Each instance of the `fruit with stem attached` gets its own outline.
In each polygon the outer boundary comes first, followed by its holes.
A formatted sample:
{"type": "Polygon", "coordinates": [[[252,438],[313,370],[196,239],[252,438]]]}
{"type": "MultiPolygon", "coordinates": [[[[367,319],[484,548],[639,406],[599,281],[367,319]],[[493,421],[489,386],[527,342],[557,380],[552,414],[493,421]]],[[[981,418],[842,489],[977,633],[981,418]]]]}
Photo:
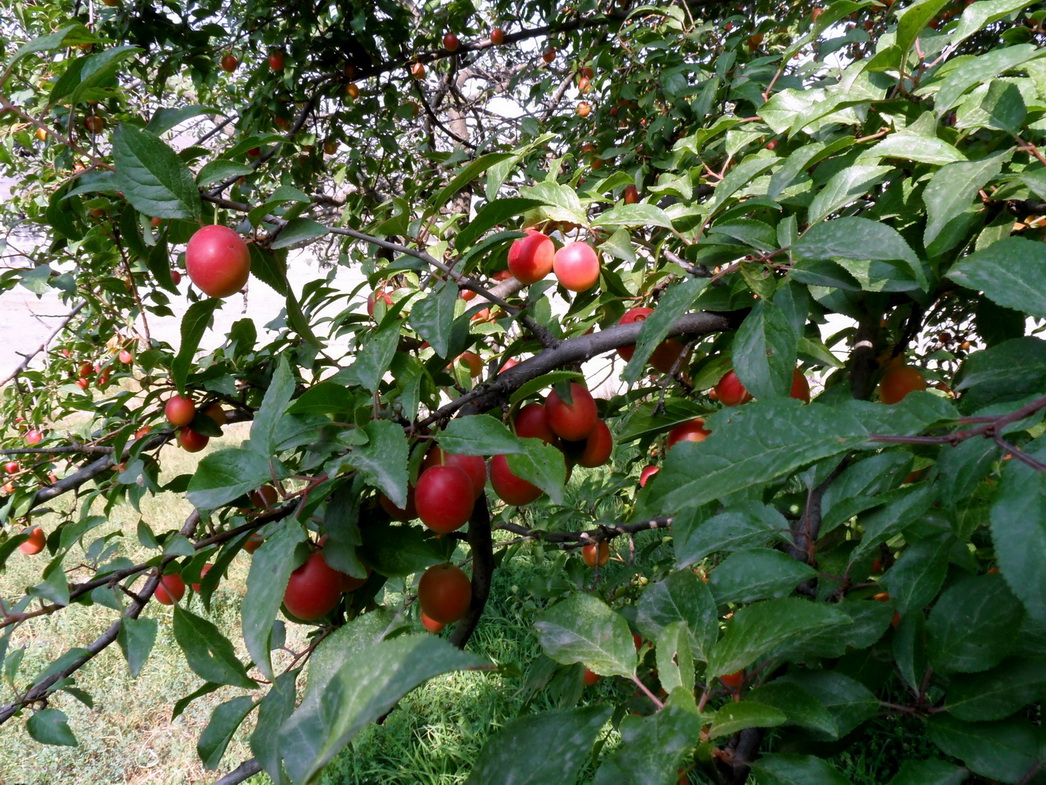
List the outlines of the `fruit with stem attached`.
{"type": "Polygon", "coordinates": [[[554,254],[553,265],[553,271],[562,286],[570,291],[581,292],[590,289],[598,282],[600,271],[600,261],[598,255],[591,245],[583,242],[571,242],[560,249],[554,254]]]}
{"type": "Polygon", "coordinates": [[[582,547],[582,557],[586,565],[593,568],[605,566],[609,559],[609,545],[605,540],[600,542],[587,544],[582,547]]]}
{"type": "Polygon", "coordinates": [[[298,619],[305,621],[313,621],[325,616],[333,610],[340,598],[342,581],[341,574],[328,565],[321,551],[315,551],[309,555],[305,562],[291,573],[283,599],[283,603],[289,613],[298,619]]]}
{"type": "Polygon", "coordinates": [[[537,230],[527,228],[526,236],[513,242],[508,252],[508,268],[511,275],[524,284],[531,284],[543,279],[552,271],[556,252],[552,240],[537,230]]]}
{"type": "Polygon", "coordinates": [[[165,405],[165,415],[168,421],[172,426],[179,427],[188,425],[192,420],[196,413],[196,407],[191,397],[175,394],[168,399],[165,405]]]}
{"type": "Polygon", "coordinates": [[[444,534],[457,530],[470,519],[476,496],[473,483],[468,474],[457,466],[437,465],[427,469],[419,476],[415,491],[415,501],[419,517],[426,526],[437,533],[444,534]]]}
{"type": "Polygon", "coordinates": [[[209,441],[209,437],[205,435],[193,430],[187,426],[180,428],[178,435],[178,442],[182,449],[191,453],[199,452],[205,448],[209,441]]]}
{"type": "Polygon", "coordinates": [[[249,279],[250,265],[250,252],[242,237],[232,229],[223,225],[208,225],[196,231],[188,242],[186,253],[186,269],[193,284],[208,296],[222,298],[227,297],[243,289],[249,279]]]}
{"type": "Polygon", "coordinates": [[[569,388],[570,402],[565,401],[554,389],[548,396],[545,405],[546,420],[551,431],[565,440],[576,441],[587,438],[595,427],[598,419],[595,401],[588,390],[579,383],[571,383],[569,388]]]}
{"type": "Polygon", "coordinates": [[[460,568],[448,563],[431,567],[423,574],[418,587],[418,600],[422,611],[432,620],[446,624],[452,623],[460,619],[468,609],[471,599],[471,583],[467,575],[460,568]]]}
{"type": "Polygon", "coordinates": [[[155,590],[154,595],[158,602],[167,605],[172,605],[181,600],[185,593],[186,586],[184,581],[180,574],[170,574],[162,576],[155,590]]]}
{"type": "Polygon", "coordinates": [[[24,530],[23,533],[28,535],[28,539],[19,545],[19,549],[24,553],[28,555],[34,555],[42,551],[45,545],[46,538],[43,529],[39,526],[34,526],[24,530]]]}

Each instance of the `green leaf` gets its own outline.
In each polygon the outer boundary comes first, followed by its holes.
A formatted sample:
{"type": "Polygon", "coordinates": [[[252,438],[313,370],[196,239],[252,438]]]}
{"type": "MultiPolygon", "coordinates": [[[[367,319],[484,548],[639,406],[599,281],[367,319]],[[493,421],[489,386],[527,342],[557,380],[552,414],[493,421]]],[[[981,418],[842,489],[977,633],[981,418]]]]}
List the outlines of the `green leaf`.
{"type": "Polygon", "coordinates": [[[360,383],[373,394],[377,392],[383,376],[388,370],[395,356],[400,336],[400,326],[397,322],[380,326],[377,331],[368,334],[357,355],[353,368],[357,375],[360,383]]]}
{"type": "Polygon", "coordinates": [[[283,725],[293,712],[296,704],[296,680],[299,673],[298,668],[281,674],[275,681],[267,694],[259,701],[257,723],[250,739],[250,748],[256,758],[275,785],[285,785],[286,779],[279,753],[279,734],[283,725]]]}
{"type": "Polygon", "coordinates": [[[261,404],[251,425],[249,447],[267,460],[274,455],[277,445],[276,435],[294,393],[296,381],[290,369],[286,354],[280,357],[261,404]]]}
{"type": "Polygon", "coordinates": [[[408,525],[397,525],[383,521],[371,521],[366,524],[366,534],[361,549],[360,555],[364,562],[380,574],[390,577],[403,577],[422,571],[430,566],[447,561],[449,554],[447,548],[453,549],[453,540],[434,538],[431,533],[408,525]]]}
{"type": "Polygon", "coordinates": [[[219,158],[211,161],[204,165],[197,174],[196,180],[198,187],[203,188],[213,184],[236,178],[253,173],[254,169],[249,165],[226,159],[219,158]]]}
{"type": "Polygon", "coordinates": [[[829,670],[793,670],[779,681],[785,683],[795,685],[814,697],[830,713],[835,728],[834,735],[829,737],[834,739],[846,736],[863,723],[877,714],[880,708],[879,702],[872,692],[860,682],[844,674],[829,670]]]}
{"type": "Polygon", "coordinates": [[[622,374],[622,378],[626,383],[634,384],[645,374],[646,364],[650,356],[667,336],[673,324],[691,308],[708,283],[707,279],[691,278],[669,288],[659,302],[657,307],[643,323],[637,338],[635,351],[622,374]]]}
{"type": "Polygon", "coordinates": [[[716,606],[709,588],[690,570],[679,570],[668,575],[665,579],[649,585],[640,597],[637,608],[636,625],[641,634],[649,640],[655,640],[669,627],[680,620],[686,623],[690,646],[695,657],[705,662],[718,636],[718,618],[716,606]]]}
{"type": "Polygon", "coordinates": [[[958,719],[966,721],[989,721],[1005,719],[1030,704],[1039,701],[1046,693],[1046,666],[1041,659],[1035,658],[1016,659],[1005,659],[995,668],[985,673],[956,675],[949,684],[943,707],[958,719]]]}
{"type": "Polygon", "coordinates": [[[1001,306],[1016,309],[1036,318],[1046,318],[1046,244],[1017,237],[1009,237],[965,257],[949,270],[948,278],[970,289],[982,291],[991,300],[1001,306]]]}
{"type": "Polygon", "coordinates": [[[542,648],[548,656],[562,664],[582,663],[592,671],[603,676],[633,676],[636,666],[636,654],[632,637],[626,620],[594,595],[576,593],[541,612],[535,625],[542,648]]]}
{"type": "Polygon", "coordinates": [[[33,39],[20,47],[13,55],[4,73],[4,81],[16,63],[26,56],[35,52],[49,51],[85,43],[93,43],[100,40],[80,22],[74,22],[53,33],[33,39]]]}
{"type": "MultiPolygon", "coordinates": [[[[991,529],[996,558],[1004,579],[1030,615],[1039,620],[1046,619],[1046,576],[1042,568],[1046,554],[1046,472],[1039,472],[1017,460],[1011,460],[1006,463],[991,509],[991,529]]],[[[1046,452],[1046,444],[1041,444],[1034,454],[1041,460],[1046,452]]]]}
{"type": "MultiPolygon", "coordinates": [[[[489,202],[479,209],[472,221],[460,231],[454,240],[454,247],[462,254],[469,250],[482,235],[490,229],[505,223],[507,219],[542,206],[542,202],[536,199],[516,198],[500,198],[489,202]]],[[[445,351],[439,353],[445,356],[445,351]]]]}
{"type": "Polygon", "coordinates": [[[980,189],[1000,173],[1003,163],[1013,154],[1010,150],[977,161],[952,163],[941,167],[932,177],[923,193],[923,201],[927,209],[927,222],[923,237],[924,246],[929,246],[936,240],[948,223],[971,207],[980,189]]]}
{"type": "Polygon", "coordinates": [[[697,563],[711,553],[735,551],[775,543],[791,543],[791,532],[787,521],[781,513],[772,507],[754,502],[745,502],[729,508],[707,520],[700,517],[683,514],[673,521],[673,534],[677,567],[686,567],[697,563]]]}
{"type": "Polygon", "coordinates": [[[660,514],[673,513],[725,497],[739,490],[759,487],[791,475],[802,466],[858,448],[863,444],[879,446],[866,440],[874,433],[904,434],[918,433],[934,422],[956,416],[950,404],[928,393],[913,393],[896,406],[887,407],[862,401],[850,401],[836,407],[816,402],[805,406],[793,399],[758,401],[724,411],[707,420],[713,434],[701,443],[678,443],[669,450],[663,467],[648,488],[657,491],[660,514]]]}
{"type": "Polygon", "coordinates": [[[68,578],[63,563],[64,554],[60,554],[49,562],[42,574],[42,581],[34,586],[29,593],[34,596],[45,599],[60,606],[69,605],[70,595],[68,578]]]}
{"type": "Polygon", "coordinates": [[[508,468],[519,477],[533,484],[549,495],[556,504],[564,504],[563,490],[566,479],[566,466],[562,452],[555,447],[535,438],[519,439],[524,448],[524,452],[511,453],[507,455],[508,468]]]}
{"type": "Polygon", "coordinates": [[[1003,131],[1015,136],[1019,133],[1024,125],[1027,114],[1027,108],[1019,88],[1014,84],[1000,80],[992,80],[976,108],[971,111],[967,109],[967,103],[963,107],[962,122],[967,126],[975,123],[979,126],[1003,131]]]}
{"type": "Polygon", "coordinates": [[[46,708],[32,714],[27,721],[26,728],[30,736],[40,743],[58,746],[69,746],[76,747],[80,745],[68,724],[66,714],[58,709],[46,708]]]}
{"type": "Polygon", "coordinates": [[[357,469],[368,484],[381,490],[393,503],[402,508],[406,506],[408,477],[408,442],[402,427],[388,420],[370,420],[364,429],[370,440],[365,445],[353,447],[350,454],[351,465],[357,469]]]}
{"type": "Polygon", "coordinates": [[[889,173],[893,171],[893,167],[883,166],[869,166],[855,165],[846,168],[834,175],[815,196],[808,209],[808,224],[816,224],[842,208],[853,203],[867,193],[889,173]]]}
{"type": "Polygon", "coordinates": [[[424,340],[428,341],[438,356],[444,357],[448,354],[454,318],[455,306],[458,296],[458,287],[449,281],[442,281],[422,299],[415,302],[408,321],[424,340]]]}
{"type": "Polygon", "coordinates": [[[291,202],[302,204],[309,204],[311,200],[308,195],[299,189],[289,185],[281,185],[264,201],[252,208],[248,214],[248,220],[252,226],[259,226],[268,214],[273,212],[277,206],[291,202]]]}
{"type": "Polygon", "coordinates": [[[133,678],[137,678],[149,655],[154,644],[158,628],[157,619],[149,618],[139,618],[125,617],[122,622],[117,641],[128,664],[130,674],[133,678]]]}
{"type": "Polygon", "coordinates": [[[730,555],[711,571],[710,586],[718,604],[752,601],[787,596],[802,582],[816,576],[816,570],[780,551],[769,549],[739,551],[730,555]]]}
{"type": "Polygon", "coordinates": [[[185,655],[190,668],[204,680],[216,683],[251,688],[256,686],[255,681],[247,676],[246,669],[236,656],[233,645],[212,622],[196,615],[177,604],[174,609],[173,629],[175,638],[185,655]]]}
{"type": "Polygon", "coordinates": [[[810,755],[783,753],[776,753],[764,756],[753,762],[752,770],[758,773],[760,785],[850,785],[850,781],[824,759],[810,755]]]}
{"type": "Polygon", "coordinates": [[[567,186],[553,182],[545,181],[532,186],[520,188],[520,196],[539,201],[543,205],[540,209],[542,214],[551,220],[568,222],[583,225],[587,224],[587,217],[586,212],[575,191],[567,186]]]}
{"type": "Polygon", "coordinates": [[[128,201],[137,210],[149,216],[172,219],[188,219],[200,222],[202,218],[202,204],[193,175],[174,151],[155,135],[143,130],[121,123],[113,134],[113,158],[120,187],[128,201]]]}
{"type": "Polygon", "coordinates": [[[256,666],[267,679],[274,678],[270,657],[270,647],[272,627],[281,604],[294,565],[293,554],[296,546],[306,539],[301,527],[287,521],[265,540],[261,546],[252,556],[247,581],[247,588],[241,608],[241,614],[244,643],[256,666]]]}
{"type": "Polygon", "coordinates": [[[944,591],[931,611],[927,621],[928,651],[931,665],[937,670],[948,672],[979,672],[995,667],[1017,644],[1011,632],[1023,621],[1024,611],[999,574],[988,574],[964,578],[944,591]]]}
{"type": "Polygon", "coordinates": [[[686,622],[680,620],[671,623],[657,634],[654,646],[659,680],[665,692],[671,692],[677,688],[681,688],[688,694],[693,694],[695,685],[694,659],[690,642],[690,635],[686,622]]]}
{"type": "Polygon", "coordinates": [[[969,772],[965,769],[938,759],[927,759],[925,760],[907,760],[903,761],[897,775],[887,785],[960,785],[969,777],[969,772]]]}
{"type": "MultiPolygon", "coordinates": [[[[956,105],[964,93],[973,86],[983,84],[1000,75],[1034,58],[1042,57],[1042,51],[1031,44],[1020,44],[1015,46],[992,50],[980,55],[956,58],[944,81],[937,92],[935,104],[937,115],[941,118],[956,105]]],[[[947,0],[934,0],[939,3],[947,0]]]]}
{"type": "Polygon", "coordinates": [[[883,223],[860,217],[845,217],[813,225],[792,248],[797,257],[810,260],[829,259],[837,261],[848,270],[847,260],[858,261],[878,260],[883,261],[904,261],[921,286],[927,286],[926,274],[918,257],[897,230],[883,223]]]}
{"type": "Polygon", "coordinates": [[[478,761],[466,781],[466,785],[546,785],[550,783],[575,783],[580,767],[592,756],[592,747],[601,729],[610,717],[611,709],[600,706],[590,706],[575,709],[546,711],[515,719],[488,739],[480,753],[478,761]]]}
{"type": "Polygon", "coordinates": [[[749,666],[771,650],[797,638],[804,637],[831,625],[845,625],[851,621],[847,616],[830,606],[796,598],[785,598],[765,601],[738,609],[729,623],[723,636],[713,648],[708,659],[708,674],[713,677],[733,673],[749,666]]]}
{"type": "Polygon", "coordinates": [[[427,634],[413,634],[382,641],[350,656],[321,692],[310,692],[285,724],[280,736],[280,749],[288,774],[296,785],[305,785],[367,725],[390,710],[406,693],[433,677],[453,671],[489,667],[486,661],[457,649],[438,637],[427,634]]]}
{"type": "Polygon", "coordinates": [[[296,246],[327,235],[330,231],[329,228],[309,218],[300,217],[289,221],[281,230],[271,244],[271,248],[275,250],[296,246]]]}
{"type": "Polygon", "coordinates": [[[991,404],[1020,400],[1028,396],[1040,394],[1046,385],[1046,341],[1032,337],[1023,337],[1003,341],[985,350],[975,352],[968,357],[955,380],[955,389],[962,392],[966,411],[974,411],[991,404]]]}
{"type": "Polygon", "coordinates": [[[650,227],[654,226],[669,229],[673,228],[671,219],[668,214],[654,204],[620,204],[602,213],[594,223],[595,226],[619,227],[635,228],[640,227],[650,227]]]}
{"type": "Polygon", "coordinates": [[[709,737],[713,739],[732,735],[748,728],[759,727],[764,728],[775,727],[786,723],[787,719],[785,713],[776,708],[749,700],[726,704],[715,713],[709,731],[709,737]]]}
{"type": "Polygon", "coordinates": [[[839,738],[838,728],[831,714],[817,698],[796,684],[779,680],[776,680],[755,688],[746,694],[747,699],[765,705],[774,707],[782,711],[786,717],[785,724],[807,728],[824,737],[831,738],[839,738]]]}
{"type": "Polygon", "coordinates": [[[248,245],[251,261],[250,266],[251,274],[291,302],[295,302],[292,290],[287,280],[286,259],[286,254],[278,254],[260,247],[256,242],[248,245]]]}
{"type": "Polygon", "coordinates": [[[770,301],[760,299],[739,327],[735,337],[732,356],[735,370],[738,378],[752,395],[759,399],[787,396],[791,389],[796,362],[798,336],[782,310],[770,301]]]}
{"type": "Polygon", "coordinates": [[[466,455],[481,455],[485,456],[523,452],[524,444],[498,419],[489,415],[474,415],[453,419],[447,426],[444,431],[437,435],[437,441],[442,448],[451,453],[466,455]]]}
{"type": "Polygon", "coordinates": [[[1006,783],[1018,783],[1038,762],[1038,731],[1024,719],[1013,719],[992,723],[964,723],[945,714],[931,716],[927,724],[927,736],[943,752],[960,760],[972,771],[990,779],[1006,783]]]}
{"type": "Polygon", "coordinates": [[[428,215],[434,215],[459,191],[489,169],[499,163],[510,160],[514,157],[512,153],[489,153],[472,161],[462,168],[455,177],[428,202],[428,215]]]}
{"type": "Polygon", "coordinates": [[[217,768],[233,735],[255,706],[254,699],[249,696],[241,696],[229,700],[219,705],[212,714],[210,720],[198,739],[197,752],[206,769],[213,770],[217,768]]]}
{"type": "Polygon", "coordinates": [[[908,544],[897,561],[882,578],[882,582],[888,592],[898,612],[902,617],[929,604],[940,590],[945,580],[949,558],[949,550],[938,540],[918,540],[908,544]]]}
{"type": "Polygon", "coordinates": [[[701,730],[701,718],[690,708],[670,703],[654,715],[641,718],[628,716],[623,719],[619,728],[622,739],[621,745],[601,763],[592,785],[647,785],[653,783],[668,783],[678,779],[677,772],[685,752],[693,746],[701,730]]]}
{"type": "Polygon", "coordinates": [[[203,335],[210,324],[215,310],[220,306],[222,301],[215,297],[191,304],[182,318],[181,327],[181,343],[178,354],[172,364],[172,377],[175,387],[180,391],[184,390],[185,383],[190,369],[195,359],[195,354],[203,335]]]}
{"type": "Polygon", "coordinates": [[[919,0],[898,13],[898,21],[896,35],[896,46],[900,49],[902,58],[906,57],[909,51],[928,24],[943,8],[949,4],[950,0],[919,0]]]}
{"type": "Polygon", "coordinates": [[[232,448],[209,454],[199,463],[189,483],[187,497],[188,501],[200,510],[213,510],[255,490],[273,478],[269,462],[254,450],[232,448]]]}

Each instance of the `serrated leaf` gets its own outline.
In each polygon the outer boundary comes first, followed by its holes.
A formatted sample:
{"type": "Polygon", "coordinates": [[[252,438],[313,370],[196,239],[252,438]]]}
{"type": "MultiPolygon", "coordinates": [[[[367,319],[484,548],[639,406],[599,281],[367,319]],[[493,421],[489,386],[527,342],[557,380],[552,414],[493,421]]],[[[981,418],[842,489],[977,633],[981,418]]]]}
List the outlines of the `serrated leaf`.
{"type": "Polygon", "coordinates": [[[270,247],[275,250],[297,246],[326,235],[331,231],[328,227],[308,218],[300,217],[291,220],[284,226],[272,242],[270,247]]]}
{"type": "Polygon", "coordinates": [[[1001,171],[1002,165],[1013,153],[1006,151],[978,161],[953,163],[943,166],[934,174],[923,193],[923,201],[927,209],[927,222],[923,237],[924,246],[929,246],[935,241],[950,221],[971,207],[979,190],[1001,171]]]}
{"type": "Polygon", "coordinates": [[[1016,643],[1011,633],[1024,619],[1024,610],[999,574],[988,574],[964,578],[946,589],[940,596],[929,615],[927,623],[928,651],[931,665],[937,670],[948,672],[974,672],[983,671],[995,666],[1010,653],[1016,643]]]}
{"type": "Polygon", "coordinates": [[[961,721],[989,721],[1005,719],[1028,705],[1039,701],[1046,692],[1046,664],[1039,658],[1006,659],[992,670],[982,673],[956,675],[949,684],[943,708],[961,721]]]}
{"type": "Polygon", "coordinates": [[[747,694],[748,699],[764,705],[772,706],[782,711],[786,716],[785,724],[807,728],[825,737],[838,738],[838,728],[832,716],[819,700],[796,684],[776,680],[750,690],[747,694]]]}
{"type": "Polygon", "coordinates": [[[732,735],[745,729],[756,727],[764,728],[775,727],[786,723],[787,719],[785,713],[774,707],[766,705],[750,700],[745,700],[726,704],[715,713],[708,734],[710,739],[714,739],[732,735]]]}
{"type": "Polygon", "coordinates": [[[466,785],[546,785],[551,782],[574,783],[581,767],[592,754],[592,747],[600,730],[610,717],[611,709],[600,706],[592,706],[575,709],[547,711],[513,720],[488,740],[480,753],[478,762],[466,781],[466,785]]]}
{"type": "Polygon", "coordinates": [[[692,746],[701,729],[701,719],[697,714],[685,707],[674,705],[670,702],[654,715],[641,718],[626,716],[620,726],[622,745],[601,763],[592,785],[647,785],[651,783],[666,783],[678,778],[677,772],[684,752],[692,746]]]}
{"type": "Polygon", "coordinates": [[[256,758],[275,785],[284,785],[287,781],[279,754],[279,733],[283,725],[293,712],[296,704],[296,680],[299,673],[298,668],[281,674],[273,683],[268,693],[259,701],[257,722],[250,739],[250,747],[256,758]]]}
{"type": "Polygon", "coordinates": [[[251,425],[249,447],[263,457],[267,459],[274,454],[277,444],[276,435],[281,421],[293,396],[296,383],[285,354],[279,360],[260,406],[251,425]]]}
{"type": "Polygon", "coordinates": [[[489,415],[475,415],[453,419],[443,431],[437,435],[437,441],[442,448],[451,453],[466,455],[481,455],[486,456],[522,452],[525,445],[499,420],[489,415]]]}
{"type": "Polygon", "coordinates": [[[710,586],[718,604],[752,601],[787,596],[802,582],[816,576],[816,570],[780,551],[768,549],[734,552],[711,571],[710,586]]]}
{"type": "Polygon", "coordinates": [[[213,770],[217,768],[233,735],[255,706],[254,699],[249,696],[241,696],[226,701],[215,708],[207,725],[202,732],[197,743],[197,752],[206,769],[213,770]]]}
{"type": "Polygon", "coordinates": [[[897,775],[887,785],[960,785],[968,779],[969,772],[965,769],[938,759],[927,759],[925,760],[907,760],[903,761],[897,775]]]}
{"type": "Polygon", "coordinates": [[[298,785],[304,785],[353,739],[360,730],[392,708],[408,692],[431,678],[451,671],[489,667],[486,661],[457,649],[436,636],[423,634],[402,636],[382,641],[348,657],[323,691],[310,693],[285,724],[280,736],[280,752],[291,780],[298,785]]]}
{"type": "Polygon", "coordinates": [[[220,306],[222,301],[215,297],[191,304],[182,318],[180,329],[181,335],[181,342],[178,354],[172,364],[172,377],[175,387],[179,390],[183,390],[190,368],[194,362],[195,354],[203,335],[210,324],[215,310],[220,306]]]}
{"type": "Polygon", "coordinates": [[[118,637],[118,644],[128,664],[130,674],[134,679],[138,676],[153,647],[158,629],[158,624],[155,618],[137,618],[125,617],[122,622],[118,637]]]}
{"type": "Polygon", "coordinates": [[[813,224],[818,222],[844,207],[851,204],[868,192],[888,174],[893,171],[892,167],[852,165],[835,174],[815,196],[808,209],[808,223],[813,224]]]}
{"type": "Polygon", "coordinates": [[[939,541],[921,540],[909,543],[896,563],[887,571],[882,580],[898,612],[902,617],[929,604],[937,594],[942,586],[946,576],[949,552],[939,541]]]}
{"type": "Polygon", "coordinates": [[[408,460],[409,448],[406,436],[402,427],[388,420],[370,420],[363,429],[369,438],[367,444],[353,447],[350,453],[351,464],[371,486],[378,488],[395,504],[401,508],[406,507],[408,476],[408,460]]]}
{"type": "Polygon", "coordinates": [[[813,225],[793,246],[793,252],[799,258],[813,260],[835,260],[848,270],[847,261],[861,262],[874,260],[903,262],[921,286],[927,286],[926,273],[918,257],[897,230],[883,223],[860,217],[845,217],[813,225]]]}
{"type": "Polygon", "coordinates": [[[1046,318],[1046,244],[1017,237],[1008,237],[962,259],[948,271],[948,278],[975,291],[982,291],[991,300],[1001,306],[1016,309],[1033,317],[1046,318]]]}
{"type": "Polygon", "coordinates": [[[992,723],[964,723],[945,714],[938,714],[928,718],[927,733],[930,740],[946,754],[961,760],[970,770],[985,777],[1005,783],[1018,783],[1039,761],[1038,753],[1037,730],[1027,720],[1013,719],[992,723]]]}
{"type": "Polygon", "coordinates": [[[452,540],[434,538],[429,531],[406,525],[397,525],[381,521],[372,521],[367,524],[367,532],[360,551],[361,558],[377,572],[390,577],[402,577],[422,571],[430,566],[447,561],[454,544],[452,540]]]}
{"type": "Polygon", "coordinates": [[[796,361],[798,335],[780,308],[770,301],[760,300],[739,327],[734,340],[733,355],[734,370],[740,380],[753,396],[762,400],[788,395],[791,389],[796,361]]]}
{"type": "Polygon", "coordinates": [[[728,509],[706,520],[700,517],[683,514],[673,521],[673,535],[677,567],[685,567],[697,563],[711,553],[728,552],[767,545],[776,542],[784,543],[791,542],[791,532],[787,521],[781,513],[772,507],[754,502],[745,502],[728,509]]]}
{"type": "Polygon", "coordinates": [[[384,375],[388,370],[395,356],[400,337],[400,324],[385,324],[376,331],[368,334],[356,357],[356,361],[352,367],[362,385],[372,393],[376,393],[384,375]]]}
{"type": "Polygon", "coordinates": [[[814,697],[830,713],[835,729],[835,739],[847,735],[863,723],[877,714],[880,708],[879,701],[871,691],[859,681],[844,674],[829,670],[794,670],[780,680],[784,683],[795,685],[814,697]]]}
{"type": "Polygon", "coordinates": [[[269,536],[252,556],[241,613],[244,643],[256,666],[266,678],[274,678],[270,656],[270,645],[272,628],[294,565],[293,554],[296,546],[306,539],[301,527],[288,521],[269,536]]]}
{"type": "Polygon", "coordinates": [[[657,634],[654,647],[659,681],[666,692],[671,692],[679,687],[688,694],[693,694],[695,685],[695,676],[694,659],[689,640],[690,635],[686,622],[681,620],[671,623],[657,634]]]}
{"type": "Polygon", "coordinates": [[[129,125],[121,123],[113,134],[113,157],[117,176],[126,199],[137,210],[153,217],[202,221],[202,204],[193,175],[174,151],[155,135],[129,125]]]}
{"type": "MultiPolygon", "coordinates": [[[[939,117],[950,111],[970,87],[986,83],[990,80],[1034,58],[1043,56],[1041,50],[1030,44],[1019,44],[1015,46],[992,50],[980,55],[957,58],[937,93],[934,107],[939,117]]],[[[935,0],[935,2],[946,2],[946,0],[935,0]]]]}
{"type": "Polygon", "coordinates": [[[595,226],[621,227],[634,228],[644,226],[655,226],[669,229],[673,228],[671,219],[668,214],[654,204],[620,204],[602,213],[594,223],[595,226]]]}
{"type": "Polygon", "coordinates": [[[587,215],[575,191],[567,186],[553,182],[547,181],[520,189],[520,196],[542,202],[541,212],[550,219],[558,221],[565,221],[582,225],[587,224],[587,215]]]}
{"type": "Polygon", "coordinates": [[[25,725],[30,736],[38,742],[49,745],[78,747],[79,743],[68,724],[67,715],[58,709],[46,708],[32,714],[25,725]]]}
{"type": "Polygon", "coordinates": [[[763,757],[753,762],[752,769],[759,774],[761,785],[851,785],[850,781],[829,763],[817,756],[786,753],[775,753],[763,757]]]}
{"type": "Polygon", "coordinates": [[[463,253],[470,249],[485,232],[496,226],[504,224],[507,219],[539,207],[543,204],[540,200],[512,197],[496,199],[489,202],[479,209],[472,221],[460,231],[454,240],[454,247],[463,253]]]}
{"type": "MultiPolygon", "coordinates": [[[[991,530],[996,556],[1003,578],[1031,616],[1039,620],[1046,619],[1046,576],[1043,572],[1041,559],[1046,558],[1046,472],[1039,472],[1016,460],[1006,462],[991,508],[991,530]]],[[[1042,460],[1046,445],[1040,444],[1038,450],[1033,450],[1033,455],[1042,460]]]]}
{"type": "Polygon", "coordinates": [[[249,165],[226,159],[216,159],[209,162],[201,168],[196,177],[198,187],[203,188],[216,183],[237,178],[251,173],[255,170],[249,165]]]}
{"type": "Polygon", "coordinates": [[[665,579],[649,585],[640,597],[637,608],[636,625],[641,633],[648,639],[653,640],[674,623],[680,621],[685,622],[693,655],[705,662],[718,636],[718,618],[716,606],[709,588],[690,570],[679,570],[668,575],[665,579]]]}
{"type": "Polygon", "coordinates": [[[632,637],[625,619],[593,595],[577,593],[570,596],[540,613],[535,623],[540,644],[547,655],[561,664],[582,663],[592,671],[603,676],[620,676],[631,677],[636,671],[636,654],[632,637]]]}
{"type": "Polygon", "coordinates": [[[256,687],[255,681],[247,676],[246,669],[236,656],[233,646],[216,625],[176,604],[174,611],[173,629],[175,638],[185,655],[190,668],[203,679],[211,682],[249,688],[256,687]]]}
{"type": "Polygon", "coordinates": [[[234,448],[226,449],[207,455],[198,465],[189,483],[187,497],[188,501],[200,510],[212,510],[254,490],[272,479],[272,470],[268,461],[255,450],[234,448]]]}
{"type": "Polygon", "coordinates": [[[422,299],[415,301],[408,322],[424,340],[428,341],[438,356],[447,357],[454,320],[455,305],[458,298],[458,287],[449,281],[442,281],[422,299]]]}
{"type": "Polygon", "coordinates": [[[766,653],[796,638],[806,636],[831,625],[844,625],[850,622],[848,616],[829,606],[796,598],[786,598],[766,601],[738,609],[729,623],[723,636],[713,648],[708,659],[708,672],[711,677],[733,673],[749,666],[766,653]]]}
{"type": "Polygon", "coordinates": [[[622,374],[622,378],[626,383],[633,384],[644,375],[647,362],[653,352],[667,336],[672,325],[689,310],[708,284],[707,279],[692,278],[669,288],[662,297],[653,313],[643,322],[637,338],[635,351],[622,374]]]}

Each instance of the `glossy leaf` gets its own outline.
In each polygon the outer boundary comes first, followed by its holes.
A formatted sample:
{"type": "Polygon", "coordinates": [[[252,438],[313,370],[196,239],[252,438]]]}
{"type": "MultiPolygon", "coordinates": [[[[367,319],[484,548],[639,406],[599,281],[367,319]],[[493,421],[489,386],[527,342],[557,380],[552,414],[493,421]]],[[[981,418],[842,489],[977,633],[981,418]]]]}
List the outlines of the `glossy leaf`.
{"type": "Polygon", "coordinates": [[[542,649],[551,658],[563,664],[582,663],[592,671],[603,676],[632,676],[636,666],[636,655],[631,634],[625,619],[596,597],[586,594],[574,594],[540,613],[535,624],[542,649]]]}
{"type": "Polygon", "coordinates": [[[684,569],[669,574],[666,578],[650,585],[644,590],[639,600],[636,617],[636,624],[642,635],[651,640],[655,640],[672,624],[680,621],[685,622],[690,646],[695,657],[705,662],[718,636],[718,617],[715,602],[707,585],[690,570],[684,569]]]}
{"type": "Polygon", "coordinates": [[[239,660],[231,643],[212,622],[194,614],[177,604],[174,609],[174,636],[185,655],[190,668],[200,677],[211,682],[249,688],[256,686],[254,680],[248,677],[244,666],[239,660]]]}

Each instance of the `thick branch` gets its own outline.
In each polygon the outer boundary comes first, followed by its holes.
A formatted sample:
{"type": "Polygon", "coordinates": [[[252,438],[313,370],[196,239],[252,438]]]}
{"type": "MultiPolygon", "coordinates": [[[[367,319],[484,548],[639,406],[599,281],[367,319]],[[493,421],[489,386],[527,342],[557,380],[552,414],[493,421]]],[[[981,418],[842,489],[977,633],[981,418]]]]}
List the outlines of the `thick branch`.
{"type": "Polygon", "coordinates": [[[475,504],[469,524],[468,535],[473,567],[471,580],[472,594],[470,606],[464,617],[458,621],[449,638],[450,643],[463,649],[477,626],[489,597],[492,576],[495,568],[494,562],[490,515],[486,495],[482,493],[475,504]]]}

